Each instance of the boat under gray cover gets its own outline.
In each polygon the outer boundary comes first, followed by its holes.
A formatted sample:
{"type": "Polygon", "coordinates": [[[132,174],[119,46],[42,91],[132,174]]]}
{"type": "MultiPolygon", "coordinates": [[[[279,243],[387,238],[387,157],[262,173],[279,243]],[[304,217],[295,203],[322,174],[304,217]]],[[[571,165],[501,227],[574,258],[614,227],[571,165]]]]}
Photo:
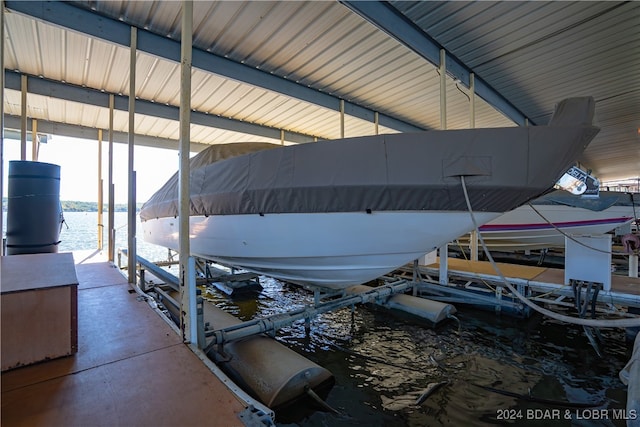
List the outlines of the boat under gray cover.
{"type": "Polygon", "coordinates": [[[587,196],[575,195],[562,190],[555,190],[530,202],[534,205],[562,205],[576,207],[586,209],[592,211],[603,211],[615,205],[620,206],[636,206],[640,213],[640,193],[621,192],[613,191],[600,191],[598,196],[587,196]]]}
{"type": "MultiPolygon", "coordinates": [[[[592,97],[568,99],[560,103],[548,126],[435,131],[369,136],[291,146],[238,143],[212,146],[193,158],[190,176],[191,215],[217,215],[425,210],[434,211],[465,211],[466,207],[459,176],[464,175],[472,206],[477,211],[503,212],[511,210],[549,190],[553,184],[576,160],[598,131],[592,124],[595,103],[592,97]]],[[[178,216],[178,177],[177,173],[144,205],[140,213],[142,220],[178,216]]]]}

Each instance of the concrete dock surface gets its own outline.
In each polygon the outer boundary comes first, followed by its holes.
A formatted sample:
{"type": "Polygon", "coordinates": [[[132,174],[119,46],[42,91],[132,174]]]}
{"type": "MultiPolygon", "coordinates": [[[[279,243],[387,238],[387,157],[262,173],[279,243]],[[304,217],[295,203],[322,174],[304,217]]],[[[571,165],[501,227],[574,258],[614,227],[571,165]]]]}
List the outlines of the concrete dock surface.
{"type": "MultiPolygon", "coordinates": [[[[246,405],[230,391],[183,342],[170,326],[141,298],[132,290],[124,276],[99,253],[74,252],[78,282],[78,352],[73,355],[1,372],[1,425],[6,426],[145,426],[244,426],[238,415],[246,405]]],[[[24,269],[38,269],[37,265],[24,264],[24,269]]]]}

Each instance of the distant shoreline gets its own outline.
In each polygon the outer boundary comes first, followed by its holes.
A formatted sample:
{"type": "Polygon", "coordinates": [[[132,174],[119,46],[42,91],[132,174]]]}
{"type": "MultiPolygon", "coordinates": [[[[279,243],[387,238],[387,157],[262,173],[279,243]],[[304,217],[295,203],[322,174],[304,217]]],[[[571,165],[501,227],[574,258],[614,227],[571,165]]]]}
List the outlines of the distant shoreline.
{"type": "MultiPolygon", "coordinates": [[[[72,201],[61,201],[62,208],[63,212],[98,212],[98,202],[72,201]]],[[[124,204],[120,203],[114,205],[114,212],[126,212],[128,209],[128,204],[124,204]]],[[[2,201],[2,211],[6,213],[7,207],[7,198],[5,197],[2,201]]],[[[103,203],[103,212],[107,212],[108,208],[108,203],[103,203]]],[[[138,203],[136,211],[140,209],[143,203],[138,203]]]]}

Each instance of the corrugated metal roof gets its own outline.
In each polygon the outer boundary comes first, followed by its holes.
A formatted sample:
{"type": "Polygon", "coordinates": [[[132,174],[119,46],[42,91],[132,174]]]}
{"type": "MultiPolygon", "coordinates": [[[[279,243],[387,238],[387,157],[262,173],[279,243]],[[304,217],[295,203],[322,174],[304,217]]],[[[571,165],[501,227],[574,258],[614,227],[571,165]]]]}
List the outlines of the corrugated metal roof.
{"type": "MultiPolygon", "coordinates": [[[[320,1],[298,2],[200,2],[194,2],[194,47],[261,72],[335,98],[335,107],[321,106],[268,84],[249,84],[244,79],[194,67],[192,75],[192,108],[198,112],[288,131],[324,139],[340,138],[340,116],[336,106],[338,98],[423,129],[440,128],[439,76],[435,67],[407,46],[382,31],[340,3],[320,1]]],[[[630,2],[408,2],[389,3],[469,67],[519,109],[538,123],[546,123],[555,103],[566,96],[593,95],[597,101],[597,115],[603,130],[583,157],[583,163],[604,180],[640,175],[640,79],[636,76],[640,65],[640,4],[630,2]]],[[[17,13],[6,13],[5,68],[110,93],[128,95],[129,48],[17,13]]],[[[181,2],[79,1],[72,4],[93,12],[96,26],[115,19],[172,40],[180,40],[181,2]]],[[[162,105],[179,106],[179,63],[140,50],[136,59],[136,97],[162,105]]],[[[29,94],[29,117],[87,126],[105,127],[106,106],[81,106],[73,101],[43,100],[29,94]]],[[[469,89],[449,77],[447,81],[447,128],[469,128],[469,89]]],[[[136,133],[177,139],[176,121],[136,114],[136,133]]],[[[197,142],[210,143],[275,138],[253,137],[245,133],[194,125],[191,136],[197,142]]],[[[512,126],[513,122],[476,96],[476,127],[512,126]]],[[[347,107],[345,136],[373,134],[373,122],[350,114],[347,107]]],[[[19,114],[19,95],[8,90],[4,105],[8,114],[19,114]]],[[[118,110],[116,127],[126,132],[127,114],[118,110]]],[[[396,132],[392,127],[380,126],[380,133],[396,132]]]]}
{"type": "Polygon", "coordinates": [[[634,2],[393,2],[395,6],[491,84],[501,93],[535,120],[545,124],[550,114],[549,106],[561,99],[570,96],[591,95],[595,97],[598,124],[602,129],[583,157],[583,163],[601,177],[613,179],[640,175],[640,73],[640,4],[634,2]]]}

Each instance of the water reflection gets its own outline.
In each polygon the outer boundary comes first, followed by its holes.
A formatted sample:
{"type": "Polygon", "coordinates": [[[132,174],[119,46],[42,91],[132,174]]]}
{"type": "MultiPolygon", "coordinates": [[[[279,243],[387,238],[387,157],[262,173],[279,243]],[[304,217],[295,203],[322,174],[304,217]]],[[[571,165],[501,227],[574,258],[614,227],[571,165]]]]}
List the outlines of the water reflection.
{"type": "MultiPolygon", "coordinates": [[[[526,320],[518,320],[458,306],[462,327],[460,332],[454,322],[435,327],[422,321],[373,308],[357,307],[343,309],[321,315],[312,322],[310,333],[306,334],[303,320],[279,331],[276,339],[332,372],[337,382],[326,398],[328,404],[339,411],[341,415],[324,412],[312,401],[299,402],[294,409],[278,413],[276,421],[281,426],[416,426],[501,425],[507,423],[522,425],[549,425],[549,421],[540,419],[541,411],[528,413],[532,416],[527,420],[527,411],[565,408],[538,402],[536,398],[565,402],[591,403],[601,409],[625,409],[626,389],[617,376],[630,355],[625,343],[623,330],[603,330],[606,352],[604,361],[598,358],[580,328],[537,317],[526,320]],[[431,385],[448,381],[420,403],[416,402],[431,385]],[[504,411],[510,409],[523,413],[522,419],[504,420],[504,411]],[[520,396],[501,394],[492,390],[509,392],[520,396]]],[[[244,320],[279,313],[313,303],[313,295],[298,288],[261,276],[262,292],[232,299],[213,290],[211,297],[221,306],[244,320]]],[[[553,420],[553,425],[625,425],[624,420],[561,420],[553,420]]]]}

